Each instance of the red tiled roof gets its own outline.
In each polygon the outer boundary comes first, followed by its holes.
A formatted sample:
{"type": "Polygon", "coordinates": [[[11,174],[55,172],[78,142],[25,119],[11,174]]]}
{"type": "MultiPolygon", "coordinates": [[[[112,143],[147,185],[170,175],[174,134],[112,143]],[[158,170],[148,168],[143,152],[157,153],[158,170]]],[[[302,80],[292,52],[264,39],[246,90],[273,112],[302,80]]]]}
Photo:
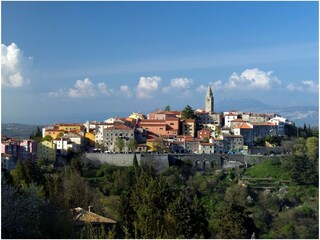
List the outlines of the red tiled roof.
{"type": "Polygon", "coordinates": [[[239,118],[240,119],[235,119],[230,122],[246,122],[244,120],[239,118]]]}
{"type": "Polygon", "coordinates": [[[243,136],[241,135],[224,135],[224,138],[243,138],[243,136]]]}
{"type": "Polygon", "coordinates": [[[259,122],[257,123],[251,123],[252,125],[257,126],[275,126],[276,124],[268,122],[259,122]]]}
{"type": "Polygon", "coordinates": [[[241,129],[251,129],[253,128],[249,125],[245,123],[239,126],[241,129]]]}
{"type": "Polygon", "coordinates": [[[214,144],[212,143],[208,143],[200,142],[200,145],[205,146],[214,146],[214,144]]]}

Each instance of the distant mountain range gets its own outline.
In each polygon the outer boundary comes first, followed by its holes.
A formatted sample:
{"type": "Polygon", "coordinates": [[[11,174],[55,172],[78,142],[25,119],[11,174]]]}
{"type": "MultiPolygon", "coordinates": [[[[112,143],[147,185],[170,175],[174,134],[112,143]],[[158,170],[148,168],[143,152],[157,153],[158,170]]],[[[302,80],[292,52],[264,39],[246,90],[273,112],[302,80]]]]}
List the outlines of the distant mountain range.
{"type": "Polygon", "coordinates": [[[30,125],[26,124],[14,123],[2,123],[1,126],[1,134],[2,136],[6,136],[14,138],[29,138],[31,134],[36,132],[38,126],[41,130],[44,126],[38,125],[30,125]]]}
{"type": "Polygon", "coordinates": [[[276,113],[290,120],[295,122],[296,126],[302,126],[304,123],[308,125],[315,126],[319,126],[319,107],[315,106],[298,106],[294,107],[274,106],[268,105],[258,100],[251,98],[245,98],[243,99],[225,99],[219,102],[215,106],[215,111],[218,112],[228,111],[235,110],[248,112],[265,113],[276,113]]]}
{"type": "MultiPolygon", "coordinates": [[[[302,126],[305,124],[317,127],[319,126],[319,108],[316,106],[303,106],[291,107],[271,106],[264,103],[258,100],[250,98],[243,99],[225,99],[215,104],[215,112],[232,111],[232,110],[239,111],[249,112],[264,113],[276,113],[290,120],[295,122],[296,126],[302,126]]],[[[41,128],[46,127],[43,125],[30,125],[18,123],[1,123],[1,135],[5,135],[16,138],[29,138],[30,134],[37,131],[36,130],[38,126],[41,128]]],[[[119,112],[115,113],[100,113],[95,115],[93,118],[102,121],[110,117],[121,116],[128,116],[130,113],[122,113],[119,112]]],[[[88,118],[89,116],[84,115],[82,116],[78,116],[76,121],[74,119],[70,119],[70,122],[83,122],[87,120],[94,120],[88,118]]]]}

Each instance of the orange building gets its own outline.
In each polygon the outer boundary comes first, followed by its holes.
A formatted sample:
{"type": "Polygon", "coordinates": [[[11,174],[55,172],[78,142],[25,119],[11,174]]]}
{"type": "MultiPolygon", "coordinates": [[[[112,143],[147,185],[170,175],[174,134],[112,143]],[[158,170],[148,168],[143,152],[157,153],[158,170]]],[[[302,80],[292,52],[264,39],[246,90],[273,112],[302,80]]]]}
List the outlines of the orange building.
{"type": "Polygon", "coordinates": [[[180,130],[179,123],[179,119],[177,118],[167,118],[169,119],[161,120],[141,120],[141,122],[139,124],[143,129],[147,130],[149,136],[149,133],[154,134],[160,136],[177,136],[180,130]]]}

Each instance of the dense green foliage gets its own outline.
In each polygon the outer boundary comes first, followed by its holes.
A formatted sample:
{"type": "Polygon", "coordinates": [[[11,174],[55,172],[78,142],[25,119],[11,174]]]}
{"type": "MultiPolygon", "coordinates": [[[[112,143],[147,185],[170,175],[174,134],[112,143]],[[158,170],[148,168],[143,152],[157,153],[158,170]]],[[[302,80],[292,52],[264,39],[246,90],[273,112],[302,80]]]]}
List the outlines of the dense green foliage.
{"type": "Polygon", "coordinates": [[[118,137],[117,136],[116,143],[115,144],[119,152],[123,152],[122,151],[125,146],[124,140],[122,138],[118,137]]]}
{"type": "Polygon", "coordinates": [[[148,167],[139,165],[136,154],[131,167],[120,167],[109,165],[95,165],[84,162],[81,156],[75,154],[66,167],[58,171],[54,169],[50,170],[31,161],[24,162],[19,161],[16,169],[10,172],[6,170],[2,170],[2,238],[9,238],[144,238],[252,238],[318,238],[318,138],[313,137],[292,139],[291,155],[270,158],[247,168],[226,169],[204,173],[197,172],[190,164],[181,162],[176,166],[171,166],[160,174],[148,167]],[[90,205],[95,213],[115,219],[117,223],[113,228],[95,227],[89,223],[80,229],[75,229],[69,214],[71,208],[77,207],[88,208],[90,205]]]}
{"type": "Polygon", "coordinates": [[[183,119],[195,119],[196,117],[196,116],[193,109],[188,105],[182,110],[181,117],[183,119]]]}

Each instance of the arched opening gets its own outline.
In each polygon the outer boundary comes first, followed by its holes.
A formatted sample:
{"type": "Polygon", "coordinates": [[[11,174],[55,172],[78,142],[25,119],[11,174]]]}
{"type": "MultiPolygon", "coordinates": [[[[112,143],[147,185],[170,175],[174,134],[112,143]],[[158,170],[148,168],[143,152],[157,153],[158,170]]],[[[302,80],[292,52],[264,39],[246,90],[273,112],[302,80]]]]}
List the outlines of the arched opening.
{"type": "Polygon", "coordinates": [[[210,164],[208,160],[204,160],[203,163],[203,170],[209,170],[210,164]]]}

